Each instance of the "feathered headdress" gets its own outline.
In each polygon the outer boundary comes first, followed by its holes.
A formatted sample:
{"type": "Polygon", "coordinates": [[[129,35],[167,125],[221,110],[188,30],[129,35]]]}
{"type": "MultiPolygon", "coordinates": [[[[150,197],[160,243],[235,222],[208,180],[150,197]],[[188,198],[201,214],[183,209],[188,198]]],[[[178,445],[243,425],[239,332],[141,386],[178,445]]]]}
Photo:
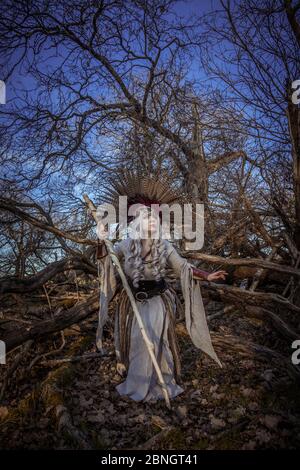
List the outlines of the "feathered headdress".
{"type": "MultiPolygon", "coordinates": [[[[171,205],[176,203],[182,205],[185,203],[191,202],[188,197],[174,180],[166,171],[162,171],[148,174],[144,171],[139,170],[135,171],[124,169],[120,169],[113,175],[108,178],[102,193],[102,202],[111,204],[116,208],[119,203],[119,196],[127,196],[128,210],[132,205],[141,204],[149,207],[153,204],[166,204],[171,205]]],[[[128,221],[132,218],[128,216],[128,221]]]]}

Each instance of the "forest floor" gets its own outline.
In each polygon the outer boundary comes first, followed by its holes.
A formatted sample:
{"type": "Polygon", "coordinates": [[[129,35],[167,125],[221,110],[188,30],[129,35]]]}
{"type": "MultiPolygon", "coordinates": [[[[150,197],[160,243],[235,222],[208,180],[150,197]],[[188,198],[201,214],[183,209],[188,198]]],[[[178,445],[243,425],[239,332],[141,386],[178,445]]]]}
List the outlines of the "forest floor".
{"type": "MultiPolygon", "coordinates": [[[[59,353],[39,361],[28,371],[28,365],[37,353],[37,349],[28,351],[7,387],[0,408],[0,449],[75,449],[83,447],[97,449],[188,449],[236,449],[297,448],[300,444],[300,388],[275,361],[270,362],[255,356],[243,357],[219,348],[217,352],[223,364],[222,369],[193,345],[182,323],[176,324],[182,363],[182,387],[186,390],[172,401],[172,409],[168,410],[163,400],[153,404],[137,402],[120,396],[114,387],[123,380],[116,371],[112,331],[110,324],[105,331],[105,349],[111,355],[74,362],[48,366],[46,361],[95,351],[95,335],[97,320],[95,315],[80,324],[65,330],[65,345],[59,353]]],[[[219,334],[230,335],[267,346],[281,348],[286,352],[287,345],[280,342],[270,327],[260,321],[243,317],[237,313],[221,316],[210,322],[210,330],[219,334]]],[[[58,349],[61,337],[58,332],[52,339],[41,342],[38,346],[38,354],[44,353],[53,347],[53,338],[58,349]]]]}

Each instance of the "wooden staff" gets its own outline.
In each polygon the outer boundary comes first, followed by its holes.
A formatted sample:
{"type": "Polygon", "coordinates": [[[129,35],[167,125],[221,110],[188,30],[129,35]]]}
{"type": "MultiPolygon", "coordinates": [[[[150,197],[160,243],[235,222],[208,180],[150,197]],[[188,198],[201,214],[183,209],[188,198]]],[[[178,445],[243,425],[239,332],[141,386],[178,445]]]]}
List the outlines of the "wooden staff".
{"type": "MultiPolygon", "coordinates": [[[[154,345],[150,340],[146,332],[138,309],[132,292],[122,268],[118,258],[114,252],[113,245],[108,239],[104,239],[105,244],[108,252],[113,262],[114,263],[122,281],[125,290],[130,300],[134,314],[135,314],[142,336],[145,342],[157,374],[160,385],[162,388],[163,393],[166,403],[168,409],[171,409],[171,406],[168,391],[161,371],[156,359],[154,352],[154,345]]],[[[95,221],[97,222],[96,214],[96,210],[95,206],[86,193],[83,197],[95,221]]]]}

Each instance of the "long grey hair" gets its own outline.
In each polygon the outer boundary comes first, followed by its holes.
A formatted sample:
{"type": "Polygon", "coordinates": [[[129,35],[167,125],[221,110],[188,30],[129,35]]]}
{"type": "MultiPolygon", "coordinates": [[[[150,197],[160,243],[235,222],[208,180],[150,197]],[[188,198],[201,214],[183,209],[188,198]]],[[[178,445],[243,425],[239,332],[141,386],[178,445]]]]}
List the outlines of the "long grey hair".
{"type": "MultiPolygon", "coordinates": [[[[152,271],[153,278],[157,281],[165,277],[166,271],[166,267],[167,251],[166,246],[161,236],[161,226],[159,223],[159,238],[152,238],[150,241],[150,267],[152,271]]],[[[137,287],[140,280],[145,279],[144,269],[145,265],[143,261],[141,253],[142,249],[142,243],[141,238],[131,238],[129,246],[129,253],[128,261],[131,265],[132,269],[132,281],[134,286],[137,287]]],[[[139,214],[142,215],[148,209],[142,209],[139,214]]]]}

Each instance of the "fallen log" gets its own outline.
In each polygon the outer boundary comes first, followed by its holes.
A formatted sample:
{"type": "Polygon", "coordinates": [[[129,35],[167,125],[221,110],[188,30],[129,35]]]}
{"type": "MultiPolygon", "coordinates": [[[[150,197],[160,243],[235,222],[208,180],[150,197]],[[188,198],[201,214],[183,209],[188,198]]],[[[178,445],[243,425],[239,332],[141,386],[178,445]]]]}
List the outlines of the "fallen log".
{"type": "Polygon", "coordinates": [[[97,275],[97,268],[83,259],[81,258],[66,258],[50,264],[44,269],[37,273],[24,279],[22,279],[15,277],[8,277],[0,280],[0,294],[9,293],[24,293],[31,292],[43,286],[48,281],[55,277],[58,274],[65,271],[74,270],[80,270],[89,274],[97,275]]]}
{"type": "Polygon", "coordinates": [[[243,309],[248,305],[257,306],[268,308],[272,305],[277,305],[284,306],[289,310],[300,313],[300,307],[293,304],[286,298],[281,295],[275,293],[251,291],[237,287],[224,284],[219,284],[205,281],[201,281],[201,287],[206,287],[211,298],[226,303],[234,304],[243,309]]]}
{"type": "Polygon", "coordinates": [[[222,335],[218,333],[212,333],[212,337],[213,345],[222,358],[222,351],[231,351],[237,353],[241,357],[249,358],[250,357],[258,361],[274,361],[284,369],[285,369],[288,375],[294,380],[300,381],[300,370],[299,366],[293,365],[291,361],[291,356],[287,357],[276,351],[265,346],[250,341],[246,341],[240,338],[238,338],[232,335],[222,335]]]}
{"type": "MultiPolygon", "coordinates": [[[[39,339],[53,333],[57,332],[83,320],[89,316],[97,312],[99,308],[99,294],[95,293],[87,299],[78,303],[68,310],[63,312],[51,319],[40,321],[35,324],[18,328],[3,334],[1,338],[6,344],[6,348],[7,352],[14,348],[31,339],[39,339]]],[[[285,298],[276,294],[250,291],[236,287],[204,281],[200,285],[207,290],[211,297],[220,300],[226,304],[233,304],[244,311],[247,315],[247,310],[248,306],[270,309],[270,305],[283,305],[288,309],[299,312],[300,308],[292,304],[285,298]]],[[[276,322],[274,316],[272,321],[276,322]]],[[[280,323],[278,319],[277,325],[280,323]]]]}
{"type": "Polygon", "coordinates": [[[275,271],[283,273],[288,275],[292,275],[300,277],[300,269],[294,268],[294,267],[276,263],[264,260],[260,258],[226,258],[219,256],[196,252],[190,251],[182,253],[182,257],[189,258],[206,262],[210,264],[215,264],[225,266],[245,266],[257,268],[261,268],[275,271]]]}
{"type": "Polygon", "coordinates": [[[291,342],[300,338],[300,333],[295,331],[288,325],[277,315],[273,312],[269,310],[264,308],[251,306],[247,306],[245,311],[249,313],[249,317],[252,317],[260,319],[265,319],[269,320],[276,331],[277,331],[288,340],[291,342]]]}
{"type": "Polygon", "coordinates": [[[88,299],[77,304],[73,307],[66,311],[62,312],[58,315],[44,321],[40,321],[33,325],[21,327],[9,332],[2,339],[6,345],[6,351],[8,352],[18,346],[31,339],[36,340],[41,339],[51,334],[62,330],[74,324],[82,321],[89,316],[97,312],[99,308],[99,294],[95,293],[88,298],[88,299]]]}

